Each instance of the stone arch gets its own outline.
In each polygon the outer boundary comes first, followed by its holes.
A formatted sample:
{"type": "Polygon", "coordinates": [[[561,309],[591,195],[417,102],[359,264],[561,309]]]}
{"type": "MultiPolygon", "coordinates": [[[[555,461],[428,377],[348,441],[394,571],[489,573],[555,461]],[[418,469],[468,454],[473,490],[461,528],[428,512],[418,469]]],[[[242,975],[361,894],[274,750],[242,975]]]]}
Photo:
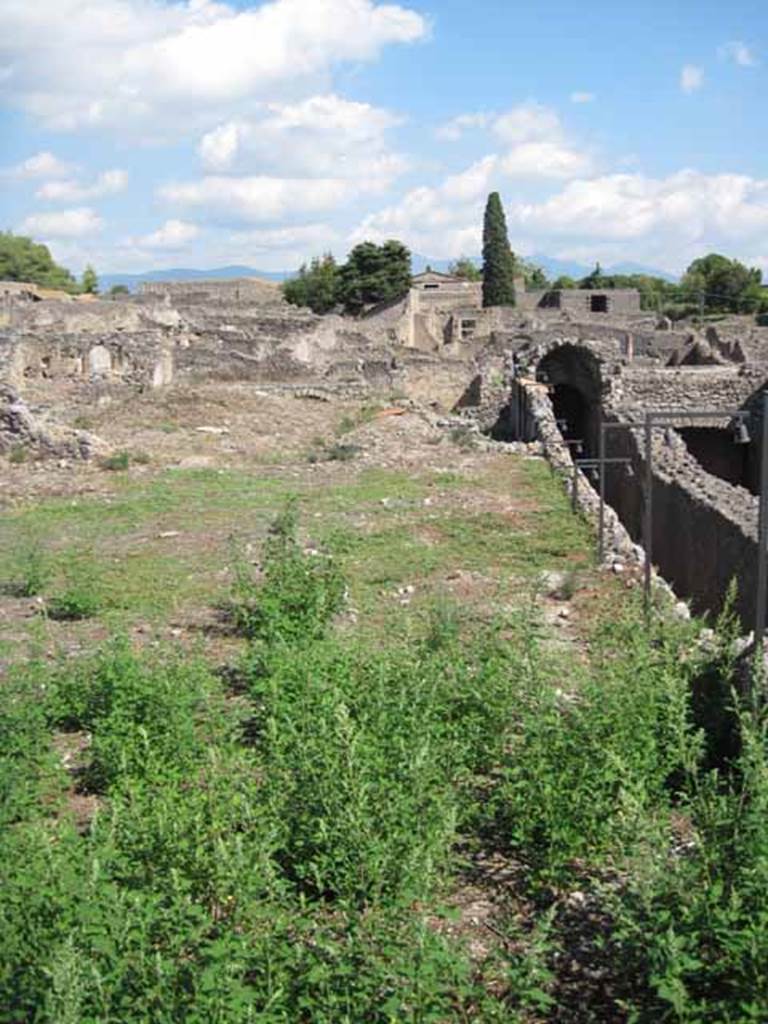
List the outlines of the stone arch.
{"type": "Polygon", "coordinates": [[[562,422],[561,431],[567,440],[584,440],[586,453],[594,455],[598,452],[600,416],[604,390],[601,359],[588,347],[567,342],[553,347],[538,362],[536,375],[538,380],[549,385],[551,398],[556,418],[562,422]]]}

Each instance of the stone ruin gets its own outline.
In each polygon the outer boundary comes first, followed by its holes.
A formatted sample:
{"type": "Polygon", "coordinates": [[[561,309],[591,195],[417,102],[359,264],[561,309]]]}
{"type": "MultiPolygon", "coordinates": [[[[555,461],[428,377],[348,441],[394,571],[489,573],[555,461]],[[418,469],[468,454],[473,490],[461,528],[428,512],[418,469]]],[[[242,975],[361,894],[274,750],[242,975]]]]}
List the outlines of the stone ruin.
{"type": "MultiPolygon", "coordinates": [[[[577,306],[479,310],[477,289],[423,278],[407,297],[355,320],[333,315],[323,317],[285,304],[277,286],[261,281],[154,283],[132,298],[81,303],[32,298],[21,290],[9,301],[7,322],[0,322],[0,455],[24,444],[39,454],[83,459],[95,450],[99,442],[71,431],[66,437],[36,417],[35,408],[68,399],[103,404],[126,390],[150,391],[177,383],[236,380],[347,398],[396,393],[459,413],[497,440],[545,441],[550,459],[570,480],[574,470],[569,441],[582,441],[584,455],[597,455],[601,418],[627,427],[610,431],[610,455],[629,459],[631,470],[613,468],[606,475],[611,541],[618,557],[637,559],[645,497],[642,419],[646,410],[684,410],[672,425],[654,436],[654,559],[663,575],[696,611],[718,611],[732,576],[740,581],[738,610],[746,626],[754,613],[756,530],[760,424],[757,412],[750,420],[750,443],[736,447],[728,420],[688,421],[685,409],[752,409],[768,379],[768,331],[743,318],[728,318],[703,332],[676,329],[647,312],[590,314],[583,295],[577,306]]],[[[593,511],[595,483],[580,472],[582,498],[593,511]]]]}

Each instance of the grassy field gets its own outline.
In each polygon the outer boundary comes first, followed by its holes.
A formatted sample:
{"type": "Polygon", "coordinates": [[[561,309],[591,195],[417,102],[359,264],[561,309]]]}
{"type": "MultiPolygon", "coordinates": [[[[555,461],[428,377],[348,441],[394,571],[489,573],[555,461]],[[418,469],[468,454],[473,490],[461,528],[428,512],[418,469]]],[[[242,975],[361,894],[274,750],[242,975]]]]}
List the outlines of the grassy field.
{"type": "Polygon", "coordinates": [[[633,591],[593,567],[592,538],[542,461],[485,454],[449,470],[436,459],[415,471],[379,466],[262,466],[257,470],[133,470],[111,474],[108,493],[51,498],[12,510],[2,523],[4,701],[0,707],[0,1022],[218,1024],[666,1021],[756,1022],[768,1020],[768,763],[763,713],[743,705],[729,717],[732,631],[725,621],[708,645],[698,643],[698,623],[642,627],[633,591]]]}

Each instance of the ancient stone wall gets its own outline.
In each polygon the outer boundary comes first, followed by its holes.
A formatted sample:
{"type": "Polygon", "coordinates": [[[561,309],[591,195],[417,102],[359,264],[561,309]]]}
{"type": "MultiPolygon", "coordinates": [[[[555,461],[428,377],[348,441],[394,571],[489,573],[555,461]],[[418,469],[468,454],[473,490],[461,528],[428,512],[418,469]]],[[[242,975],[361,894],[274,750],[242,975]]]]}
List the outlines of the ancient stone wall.
{"type": "Polygon", "coordinates": [[[197,280],[182,282],[145,282],[139,285],[139,298],[155,301],[166,301],[177,307],[192,305],[224,306],[280,304],[284,302],[279,284],[257,278],[241,278],[221,280],[197,280]]]}

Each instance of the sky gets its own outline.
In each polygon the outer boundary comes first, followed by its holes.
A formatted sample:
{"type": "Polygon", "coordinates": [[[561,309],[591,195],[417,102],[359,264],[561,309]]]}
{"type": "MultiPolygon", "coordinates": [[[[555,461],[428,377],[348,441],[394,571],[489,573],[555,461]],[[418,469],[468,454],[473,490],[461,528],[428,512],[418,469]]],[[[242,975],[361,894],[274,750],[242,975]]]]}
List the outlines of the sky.
{"type": "Polygon", "coordinates": [[[422,0],[401,4],[362,0],[0,0],[0,227],[46,242],[57,260],[79,274],[88,262],[104,273],[245,264],[265,270],[291,270],[313,255],[330,250],[341,259],[359,241],[399,238],[424,257],[451,258],[480,253],[483,208],[489,191],[500,191],[515,252],[606,265],[630,261],[678,274],[696,257],[716,250],[768,271],[768,151],[765,122],[768,93],[768,5],[765,0],[645,0],[641,3],[490,0],[422,0]]]}

